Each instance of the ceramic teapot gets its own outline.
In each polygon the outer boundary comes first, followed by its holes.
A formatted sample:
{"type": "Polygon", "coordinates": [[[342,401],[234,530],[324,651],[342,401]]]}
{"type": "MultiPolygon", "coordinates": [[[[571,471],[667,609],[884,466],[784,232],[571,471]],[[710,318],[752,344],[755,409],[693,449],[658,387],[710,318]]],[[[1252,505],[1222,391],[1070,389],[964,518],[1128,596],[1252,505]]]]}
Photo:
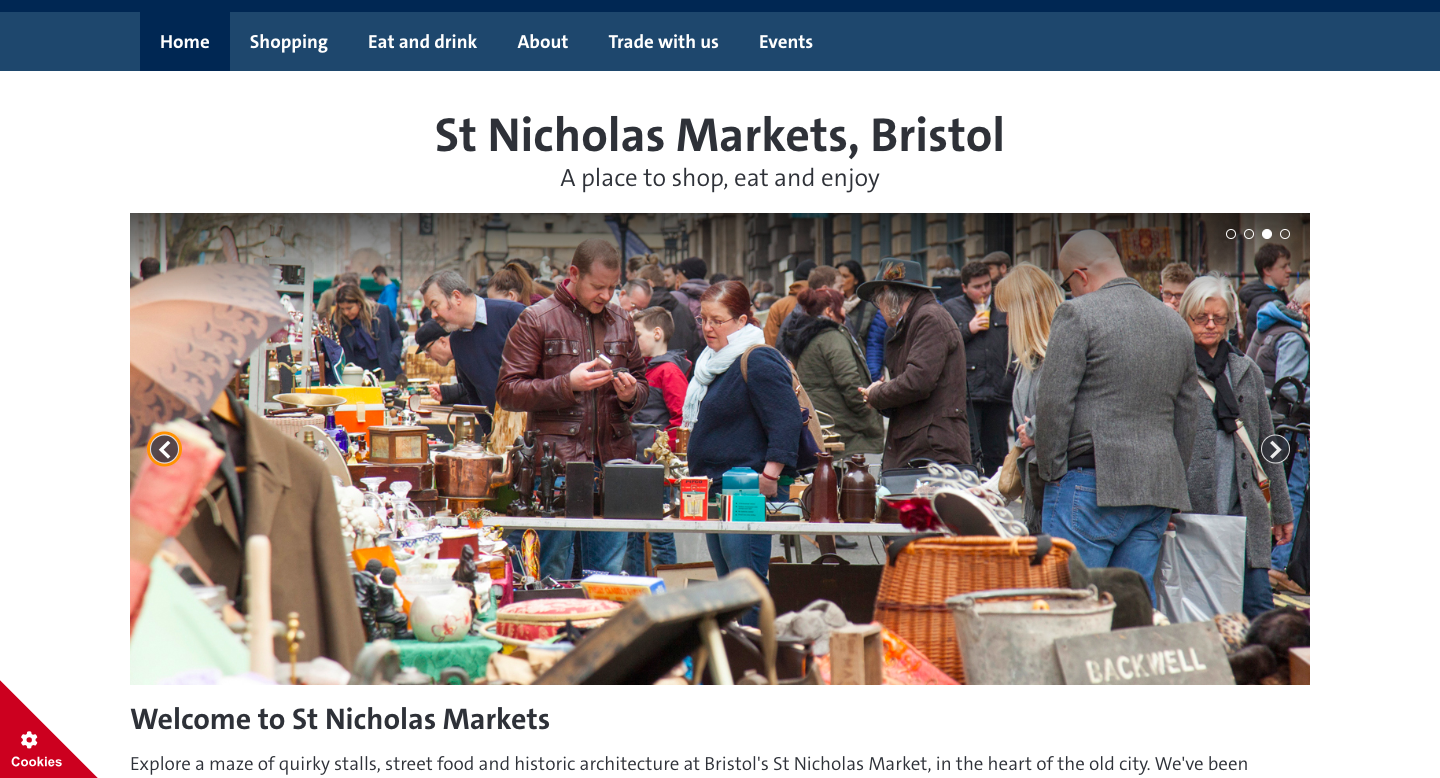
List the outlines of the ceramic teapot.
{"type": "Polygon", "coordinates": [[[412,602],[410,613],[411,627],[417,639],[424,642],[454,642],[462,640],[469,634],[472,618],[470,599],[472,595],[469,590],[456,586],[444,594],[421,596],[412,602]]]}

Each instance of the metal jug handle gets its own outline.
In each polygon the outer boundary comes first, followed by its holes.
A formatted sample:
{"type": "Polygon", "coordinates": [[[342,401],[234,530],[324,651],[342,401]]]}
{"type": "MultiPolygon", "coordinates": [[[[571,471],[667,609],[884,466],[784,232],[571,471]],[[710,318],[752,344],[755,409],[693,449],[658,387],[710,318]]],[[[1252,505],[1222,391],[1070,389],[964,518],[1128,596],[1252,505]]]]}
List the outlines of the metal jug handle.
{"type": "MultiPolygon", "coordinates": [[[[469,414],[474,420],[474,427],[472,431],[472,440],[477,443],[481,442],[480,429],[478,423],[478,416],[483,415],[491,419],[493,430],[494,424],[494,418],[493,414],[488,407],[476,405],[454,405],[452,408],[452,418],[457,414],[469,414]]],[[[452,430],[452,439],[454,434],[452,430]]]]}
{"type": "Polygon", "coordinates": [[[461,440],[457,431],[457,424],[468,419],[470,424],[474,425],[475,419],[474,414],[458,413],[452,412],[446,420],[445,424],[450,433],[453,445],[458,445],[466,441],[461,440]]]}

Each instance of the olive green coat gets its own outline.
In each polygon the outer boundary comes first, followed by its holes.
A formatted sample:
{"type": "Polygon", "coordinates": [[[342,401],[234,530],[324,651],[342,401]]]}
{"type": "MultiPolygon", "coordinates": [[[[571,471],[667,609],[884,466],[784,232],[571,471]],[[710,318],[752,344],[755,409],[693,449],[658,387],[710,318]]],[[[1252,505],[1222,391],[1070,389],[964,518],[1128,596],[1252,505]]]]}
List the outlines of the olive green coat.
{"type": "MultiPolygon", "coordinates": [[[[858,388],[870,385],[871,380],[863,353],[846,328],[830,318],[807,318],[795,332],[796,370],[801,382],[817,410],[834,418],[834,430],[845,445],[844,456],[860,453],[881,453],[884,447],[885,433],[882,416],[866,403],[858,388]]],[[[829,422],[821,416],[822,425],[829,422]]]]}

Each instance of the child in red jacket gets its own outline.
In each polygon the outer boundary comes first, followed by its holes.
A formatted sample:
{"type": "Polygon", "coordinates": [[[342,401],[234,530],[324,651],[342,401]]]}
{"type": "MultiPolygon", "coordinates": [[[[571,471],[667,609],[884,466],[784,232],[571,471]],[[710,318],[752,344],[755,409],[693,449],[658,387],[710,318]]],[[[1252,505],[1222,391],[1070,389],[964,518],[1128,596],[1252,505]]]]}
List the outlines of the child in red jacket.
{"type": "MultiPolygon", "coordinates": [[[[682,411],[692,366],[683,349],[670,350],[668,345],[674,331],[673,318],[664,308],[652,307],[634,313],[632,317],[640,352],[647,360],[646,380],[652,390],[645,406],[635,411],[632,421],[636,424],[655,425],[660,429],[669,431],[669,443],[673,451],[676,443],[675,431],[682,421],[682,411]]],[[[635,433],[637,460],[650,461],[643,453],[654,442],[656,429],[637,429],[635,433]]]]}
{"type": "MultiPolygon", "coordinates": [[[[685,396],[692,366],[683,349],[670,350],[668,344],[674,332],[674,324],[670,313],[662,307],[651,307],[632,314],[639,350],[647,360],[646,379],[651,389],[646,405],[634,412],[632,419],[633,424],[655,425],[655,428],[637,428],[635,432],[637,461],[649,462],[652,458],[643,452],[652,445],[659,430],[666,430],[672,451],[676,444],[675,430],[680,426],[685,396]]],[[[677,560],[673,533],[649,533],[653,564],[674,564],[677,560]]],[[[643,533],[630,533],[624,565],[625,571],[635,575],[646,574],[643,533]]],[[[681,306],[680,310],[688,314],[688,310],[681,306]]]]}

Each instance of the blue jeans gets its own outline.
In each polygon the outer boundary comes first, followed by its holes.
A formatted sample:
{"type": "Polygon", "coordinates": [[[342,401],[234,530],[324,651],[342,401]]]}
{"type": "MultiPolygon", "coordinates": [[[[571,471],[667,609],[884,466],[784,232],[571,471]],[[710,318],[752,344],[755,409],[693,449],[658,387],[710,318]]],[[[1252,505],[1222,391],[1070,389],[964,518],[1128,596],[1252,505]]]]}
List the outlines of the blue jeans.
{"type": "MultiPolygon", "coordinates": [[[[1288,491],[1295,517],[1299,519],[1308,483],[1310,454],[1309,449],[1308,436],[1298,435],[1292,437],[1292,446],[1297,452],[1295,456],[1288,482],[1288,491]],[[1304,455],[1297,453],[1302,447],[1307,451],[1304,455]]],[[[1292,543],[1273,546],[1271,557],[1271,568],[1283,572],[1289,563],[1292,543]]]]}
{"type": "Polygon", "coordinates": [[[1058,482],[1046,484],[1041,527],[1045,533],[1073,543],[1082,561],[1090,568],[1117,567],[1134,570],[1141,575],[1154,602],[1153,580],[1161,549],[1161,540],[1169,521],[1170,509],[1156,506],[1098,506],[1095,471],[1088,468],[1070,469],[1058,482]]]}
{"type": "Polygon", "coordinates": [[[1267,568],[1249,568],[1245,570],[1242,600],[1242,611],[1246,617],[1253,620],[1258,616],[1275,608],[1274,599],[1267,568]]]}
{"type": "Polygon", "coordinates": [[[580,549],[582,570],[587,570],[617,574],[622,572],[626,541],[626,532],[579,532],[568,530],[539,530],[541,572],[542,576],[562,580],[570,579],[573,568],[574,558],[573,548],[577,541],[580,549]]]}
{"type": "MultiPolygon", "coordinates": [[[[706,534],[707,546],[718,576],[723,578],[732,571],[749,567],[768,583],[768,570],[773,535],[726,534],[706,534]]],[[[744,626],[758,627],[758,606],[750,609],[740,621],[744,626]]]]}
{"type": "MultiPolygon", "coordinates": [[[[545,530],[538,533],[541,546],[540,557],[542,578],[549,577],[558,580],[571,579],[574,566],[574,547],[578,545],[581,556],[582,578],[585,571],[591,571],[618,574],[622,572],[626,544],[626,532],[578,532],[571,530],[545,530]]],[[[601,471],[598,463],[595,467],[597,487],[601,471]]]]}
{"type": "MultiPolygon", "coordinates": [[[[624,560],[624,571],[631,575],[644,575],[646,570],[644,555],[644,533],[629,533],[624,560]]],[[[677,563],[677,557],[673,533],[651,533],[650,537],[653,563],[657,565],[677,563]]]]}

